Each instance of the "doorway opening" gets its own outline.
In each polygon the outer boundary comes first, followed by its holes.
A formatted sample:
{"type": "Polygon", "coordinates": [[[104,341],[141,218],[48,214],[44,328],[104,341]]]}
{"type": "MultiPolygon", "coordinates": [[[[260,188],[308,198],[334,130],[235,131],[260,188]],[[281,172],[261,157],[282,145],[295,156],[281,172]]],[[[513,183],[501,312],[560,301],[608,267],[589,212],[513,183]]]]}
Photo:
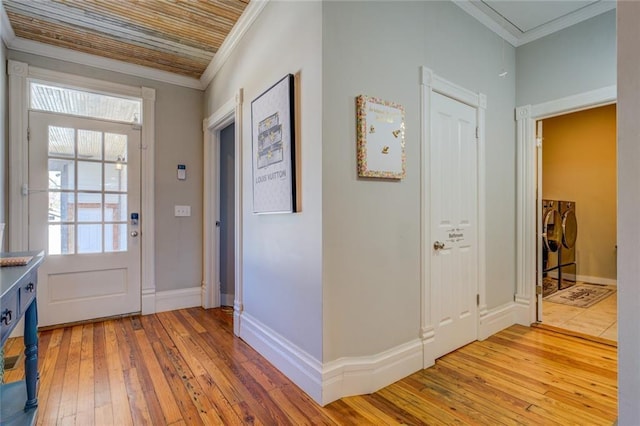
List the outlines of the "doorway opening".
{"type": "Polygon", "coordinates": [[[538,157],[538,196],[542,201],[537,208],[538,245],[538,281],[541,285],[542,296],[538,301],[538,322],[572,332],[617,341],[616,250],[617,189],[616,184],[616,104],[610,104],[593,108],[550,117],[537,121],[538,157]]]}
{"type": "Polygon", "coordinates": [[[204,227],[202,306],[208,308],[233,307],[233,319],[234,333],[239,336],[241,315],[243,310],[242,297],[242,121],[242,90],[240,89],[235,97],[230,99],[209,117],[205,119],[203,124],[204,132],[204,227]]]}

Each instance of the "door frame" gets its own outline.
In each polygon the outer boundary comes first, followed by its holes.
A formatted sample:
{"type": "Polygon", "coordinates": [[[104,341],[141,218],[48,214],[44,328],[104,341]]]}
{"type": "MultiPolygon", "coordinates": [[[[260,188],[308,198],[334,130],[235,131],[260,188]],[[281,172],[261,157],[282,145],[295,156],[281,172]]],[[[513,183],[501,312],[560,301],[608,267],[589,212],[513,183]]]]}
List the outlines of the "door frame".
{"type": "Polygon", "coordinates": [[[432,94],[435,92],[463,103],[472,107],[476,110],[476,115],[478,131],[477,137],[478,145],[477,156],[478,200],[477,213],[478,235],[477,243],[478,257],[478,292],[479,298],[476,336],[481,339],[486,338],[481,331],[480,324],[482,317],[487,314],[486,300],[485,203],[485,118],[487,103],[486,94],[473,92],[455,84],[437,75],[430,69],[426,67],[420,67],[421,112],[421,229],[421,317],[420,336],[423,343],[423,367],[426,368],[435,364],[435,344],[436,334],[434,325],[433,312],[432,284],[430,276],[431,266],[431,213],[431,206],[429,205],[430,181],[431,114],[432,94]]]}
{"type": "Polygon", "coordinates": [[[154,201],[155,169],[154,159],[155,139],[155,88],[130,86],[31,66],[27,63],[8,60],[8,92],[11,100],[8,111],[9,117],[9,164],[13,165],[9,171],[9,207],[8,246],[10,251],[27,251],[29,237],[28,214],[29,209],[28,154],[28,131],[29,85],[30,81],[38,81],[83,90],[111,95],[138,98],[142,100],[141,157],[141,218],[140,225],[141,263],[141,301],[142,315],[155,312],[155,217],[154,201]]]}
{"type": "Polygon", "coordinates": [[[234,213],[235,217],[234,238],[234,266],[235,278],[234,301],[234,333],[239,336],[240,324],[240,318],[243,310],[242,283],[242,230],[243,226],[242,215],[242,114],[243,90],[239,89],[235,97],[230,99],[211,115],[203,120],[204,144],[203,231],[204,236],[203,251],[203,279],[201,300],[203,308],[220,307],[219,259],[220,245],[219,233],[216,223],[220,216],[220,173],[219,160],[221,131],[229,125],[235,123],[234,149],[235,157],[234,186],[234,213]]]}
{"type": "Polygon", "coordinates": [[[538,228],[540,221],[535,219],[541,215],[542,201],[537,199],[537,190],[538,169],[537,158],[540,144],[536,139],[536,121],[543,119],[578,111],[611,104],[617,102],[617,85],[612,85],[598,89],[534,105],[527,105],[516,108],[516,120],[517,124],[516,141],[517,156],[516,163],[517,170],[516,223],[516,268],[515,319],[516,323],[528,326],[537,321],[537,303],[543,296],[536,296],[536,285],[538,284],[537,269],[541,268],[541,237],[538,228]]]}

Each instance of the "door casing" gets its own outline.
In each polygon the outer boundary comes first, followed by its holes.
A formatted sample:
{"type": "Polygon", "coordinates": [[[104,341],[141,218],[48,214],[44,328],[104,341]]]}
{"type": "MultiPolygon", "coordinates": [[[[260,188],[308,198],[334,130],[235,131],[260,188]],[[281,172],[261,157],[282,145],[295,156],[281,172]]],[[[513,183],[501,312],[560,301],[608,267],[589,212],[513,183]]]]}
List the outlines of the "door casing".
{"type": "Polygon", "coordinates": [[[219,234],[216,222],[220,216],[219,160],[220,142],[220,131],[235,122],[235,167],[234,178],[235,222],[234,237],[235,249],[234,253],[235,259],[234,265],[235,279],[234,310],[234,333],[239,336],[241,316],[243,310],[242,295],[242,138],[242,108],[243,92],[240,88],[235,97],[230,99],[211,115],[203,121],[204,141],[204,184],[203,195],[204,203],[203,226],[204,230],[202,304],[204,308],[220,307],[219,268],[219,234]]]}
{"type": "Polygon", "coordinates": [[[437,75],[431,70],[422,66],[420,74],[421,104],[421,223],[421,319],[420,335],[423,343],[423,368],[434,365],[436,352],[435,348],[436,330],[434,326],[432,288],[430,276],[431,265],[430,258],[432,239],[430,229],[431,219],[429,201],[430,176],[429,178],[431,126],[430,114],[431,108],[431,97],[434,92],[438,93],[468,105],[476,109],[477,134],[478,152],[477,150],[478,204],[477,214],[478,232],[477,246],[478,250],[477,263],[479,301],[478,305],[477,334],[479,339],[485,338],[480,328],[480,319],[487,312],[486,301],[486,288],[485,217],[485,115],[487,103],[486,95],[473,92],[457,85],[437,75]]]}
{"type": "Polygon", "coordinates": [[[9,171],[9,209],[8,238],[10,251],[27,251],[29,238],[28,219],[28,130],[29,84],[30,80],[61,85],[77,89],[142,99],[141,160],[141,211],[144,216],[144,221],[141,216],[140,241],[142,248],[141,268],[142,314],[155,313],[155,219],[154,196],[155,174],[154,158],[155,144],[155,89],[146,87],[136,87],[34,67],[26,63],[9,60],[7,71],[9,76],[8,87],[9,97],[13,100],[9,104],[9,162],[12,166],[9,171]]]}
{"type": "Polygon", "coordinates": [[[539,241],[541,237],[537,231],[536,217],[541,215],[541,201],[537,203],[537,160],[536,121],[555,116],[615,103],[617,99],[617,86],[613,85],[535,105],[527,105],[516,108],[517,177],[516,216],[516,280],[515,307],[515,323],[528,326],[537,320],[537,299],[536,295],[537,269],[541,268],[542,256],[539,241]]]}

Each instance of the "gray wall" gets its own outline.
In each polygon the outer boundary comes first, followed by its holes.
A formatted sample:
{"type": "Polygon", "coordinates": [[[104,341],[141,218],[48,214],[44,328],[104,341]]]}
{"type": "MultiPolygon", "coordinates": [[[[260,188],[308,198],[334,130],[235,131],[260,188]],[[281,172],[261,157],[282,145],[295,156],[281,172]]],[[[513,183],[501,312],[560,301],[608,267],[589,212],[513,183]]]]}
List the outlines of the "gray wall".
{"type": "Polygon", "coordinates": [[[243,297],[245,313],[253,317],[320,361],[322,357],[322,172],[322,131],[321,90],[322,14],[320,2],[287,2],[273,1],[268,3],[262,13],[245,35],[206,91],[205,111],[208,116],[235,96],[239,88],[244,88],[242,133],[243,217],[243,297]],[[252,200],[251,101],[288,73],[297,74],[298,94],[297,122],[299,139],[297,144],[298,158],[296,166],[299,170],[298,190],[303,210],[294,214],[254,215],[252,200]]]}
{"type": "Polygon", "coordinates": [[[637,44],[640,39],[640,2],[618,2],[618,343],[618,353],[619,425],[636,425],[640,416],[640,406],[637,399],[640,394],[640,370],[637,365],[640,354],[640,291],[638,287],[638,278],[640,274],[640,264],[637,257],[640,252],[640,228],[637,221],[640,215],[640,123],[638,116],[640,109],[640,57],[637,44]]]}
{"type": "MultiPolygon", "coordinates": [[[[0,63],[2,68],[0,71],[0,223],[6,223],[8,216],[8,97],[7,58],[7,50],[4,42],[0,40],[0,63]]],[[[5,227],[4,237],[0,243],[0,251],[5,251],[8,246],[8,232],[5,227]]]]}
{"type": "Polygon", "coordinates": [[[566,29],[521,46],[516,49],[516,62],[517,76],[516,80],[517,106],[532,105],[573,95],[616,84],[616,11],[612,10],[566,29]]]}
{"type": "Polygon", "coordinates": [[[155,128],[155,167],[156,287],[157,291],[179,289],[200,286],[202,279],[202,123],[203,116],[202,109],[203,92],[173,85],[43,57],[9,50],[8,58],[43,68],[134,86],[144,86],[156,89],[155,128]],[[192,217],[174,218],[174,204],[190,205],[192,217]],[[188,180],[179,182],[176,177],[177,164],[186,164],[188,180]]]}
{"type": "Polygon", "coordinates": [[[424,65],[450,81],[471,90],[486,93],[488,100],[486,119],[486,203],[487,302],[490,309],[513,300],[515,277],[515,173],[514,117],[515,97],[515,51],[509,44],[505,44],[505,68],[510,72],[506,78],[498,77],[502,67],[502,40],[451,2],[323,2],[323,188],[324,362],[344,356],[358,356],[374,354],[419,337],[420,319],[420,111],[419,67],[424,65]],[[405,107],[407,176],[400,182],[358,179],[356,169],[355,97],[361,93],[400,103],[405,107]]]}

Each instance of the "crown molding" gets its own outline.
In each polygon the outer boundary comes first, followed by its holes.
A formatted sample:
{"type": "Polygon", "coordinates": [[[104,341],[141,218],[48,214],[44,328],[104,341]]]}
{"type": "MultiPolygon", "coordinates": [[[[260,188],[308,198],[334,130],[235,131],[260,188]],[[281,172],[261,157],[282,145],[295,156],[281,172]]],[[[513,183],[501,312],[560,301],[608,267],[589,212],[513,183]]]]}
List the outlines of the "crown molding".
{"type": "Polygon", "coordinates": [[[481,0],[452,0],[455,4],[463,10],[513,46],[518,47],[564,29],[601,14],[617,8],[615,0],[601,0],[595,3],[589,5],[577,11],[556,19],[527,32],[523,33],[514,27],[506,20],[501,24],[495,19],[503,19],[497,13],[495,17],[490,16],[481,0]]]}
{"type": "Polygon", "coordinates": [[[263,10],[270,0],[251,0],[238,20],[224,41],[200,78],[201,88],[206,89],[233,51],[243,36],[255,21],[263,10]]]}
{"type": "Polygon", "coordinates": [[[601,0],[600,1],[585,7],[575,12],[558,19],[550,22],[538,28],[528,31],[521,36],[519,40],[519,45],[523,45],[530,42],[546,36],[564,29],[594,17],[612,10],[616,9],[616,1],[601,0]]]}
{"type": "Polygon", "coordinates": [[[518,37],[514,35],[493,19],[473,3],[478,3],[478,0],[452,0],[454,4],[455,4],[478,21],[516,48],[519,44],[519,40],[518,37]]]}

